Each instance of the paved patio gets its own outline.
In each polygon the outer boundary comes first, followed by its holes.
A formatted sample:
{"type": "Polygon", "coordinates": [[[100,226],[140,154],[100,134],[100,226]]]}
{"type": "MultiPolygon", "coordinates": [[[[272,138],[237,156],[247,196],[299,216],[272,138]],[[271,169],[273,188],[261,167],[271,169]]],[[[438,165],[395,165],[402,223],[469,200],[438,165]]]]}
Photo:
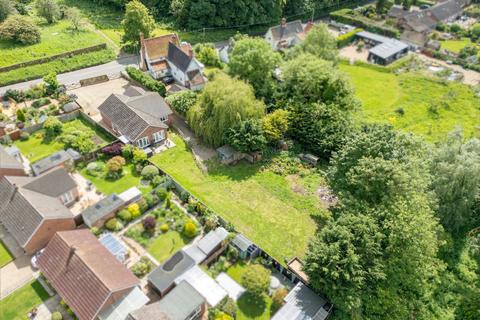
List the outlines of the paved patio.
{"type": "Polygon", "coordinates": [[[43,303],[37,307],[37,313],[35,317],[32,319],[37,320],[51,320],[51,316],[53,312],[58,311],[62,314],[63,318],[63,320],[71,320],[72,318],[60,304],[61,299],[59,295],[55,295],[47,300],[43,303]]]}
{"type": "Polygon", "coordinates": [[[76,216],[89,206],[94,204],[105,197],[103,194],[98,192],[93,184],[90,184],[88,180],[83,177],[82,175],[76,172],[71,174],[78,187],[80,196],[79,201],[75,202],[74,205],[69,208],[72,213],[76,216]]]}

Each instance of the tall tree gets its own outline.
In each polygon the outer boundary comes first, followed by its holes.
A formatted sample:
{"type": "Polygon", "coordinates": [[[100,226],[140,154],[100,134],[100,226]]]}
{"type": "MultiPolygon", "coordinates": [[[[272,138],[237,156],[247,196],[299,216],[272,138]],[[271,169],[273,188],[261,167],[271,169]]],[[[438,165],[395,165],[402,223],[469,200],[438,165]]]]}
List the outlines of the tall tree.
{"type": "Polygon", "coordinates": [[[225,138],[227,142],[231,146],[236,150],[242,152],[254,152],[263,150],[265,147],[267,142],[264,136],[263,129],[259,120],[257,119],[248,119],[241,122],[228,130],[227,130],[225,138]]]}
{"type": "Polygon", "coordinates": [[[199,96],[196,104],[187,112],[187,119],[190,125],[197,135],[201,137],[206,144],[214,147],[218,147],[225,143],[225,134],[229,129],[234,127],[239,123],[248,119],[260,119],[265,114],[265,105],[260,101],[255,99],[254,93],[251,86],[240,80],[236,80],[223,73],[218,73],[213,80],[209,82],[199,96]]]}
{"type": "Polygon", "coordinates": [[[299,54],[304,53],[311,54],[325,60],[336,62],[338,58],[338,50],[336,38],[331,34],[326,24],[322,23],[313,26],[312,28],[307,34],[303,42],[296,46],[292,48],[288,54],[289,57],[294,57],[299,54]]]}
{"type": "Polygon", "coordinates": [[[480,141],[476,139],[472,139],[465,142],[462,131],[456,130],[450,134],[446,142],[440,146],[435,155],[432,165],[431,171],[434,178],[432,186],[434,191],[437,196],[439,206],[438,211],[442,223],[445,228],[454,232],[467,228],[472,228],[475,226],[474,222],[480,222],[480,217],[475,217],[473,208],[480,197],[480,141]]]}
{"type": "Polygon", "coordinates": [[[141,2],[137,0],[130,1],[126,5],[125,16],[122,22],[122,25],[124,30],[123,43],[130,44],[135,47],[139,46],[140,34],[143,33],[145,37],[149,38],[155,27],[155,22],[148,9],[141,2]]]}
{"type": "Polygon", "coordinates": [[[14,14],[16,10],[15,9],[13,2],[10,0],[0,0],[0,23],[4,21],[10,14],[14,14]]]}
{"type": "Polygon", "coordinates": [[[251,38],[247,37],[235,42],[234,48],[230,54],[229,70],[231,75],[236,76],[250,83],[255,90],[257,96],[266,98],[272,95],[273,87],[273,72],[280,60],[280,55],[272,50],[268,43],[264,39],[258,38],[251,38]]]}
{"type": "Polygon", "coordinates": [[[55,0],[36,0],[35,5],[36,10],[38,15],[46,19],[49,24],[50,24],[56,21],[60,18],[61,13],[60,12],[60,8],[58,4],[55,0]]]}

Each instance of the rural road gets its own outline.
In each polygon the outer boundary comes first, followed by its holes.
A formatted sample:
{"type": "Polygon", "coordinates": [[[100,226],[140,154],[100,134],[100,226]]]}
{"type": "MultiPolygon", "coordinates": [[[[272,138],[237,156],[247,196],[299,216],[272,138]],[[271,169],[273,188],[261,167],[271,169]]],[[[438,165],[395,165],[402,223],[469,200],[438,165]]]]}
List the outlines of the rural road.
{"type": "MultiPolygon", "coordinates": [[[[134,65],[138,65],[138,56],[129,56],[112,61],[108,63],[87,68],[60,74],[57,77],[59,82],[65,85],[69,85],[77,83],[81,80],[102,75],[108,75],[120,73],[122,71],[124,71],[127,66],[134,65]]],[[[29,88],[32,86],[42,82],[42,79],[38,79],[29,81],[10,85],[4,87],[0,87],[0,96],[4,94],[8,89],[24,90],[29,88]]]]}

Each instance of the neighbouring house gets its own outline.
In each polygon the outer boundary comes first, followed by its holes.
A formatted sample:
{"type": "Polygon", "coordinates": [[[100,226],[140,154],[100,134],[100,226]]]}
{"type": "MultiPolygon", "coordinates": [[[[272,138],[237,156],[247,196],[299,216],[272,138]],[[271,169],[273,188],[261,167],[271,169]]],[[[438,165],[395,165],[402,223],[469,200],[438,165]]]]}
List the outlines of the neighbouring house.
{"type": "Polygon", "coordinates": [[[197,60],[194,56],[193,50],[190,44],[185,42],[180,42],[176,34],[170,34],[152,38],[145,39],[141,33],[140,66],[141,69],[150,73],[153,78],[158,79],[168,76],[172,76],[180,85],[195,90],[199,90],[203,88],[207,80],[203,75],[204,65],[197,60]]]}
{"type": "Polygon", "coordinates": [[[312,22],[304,26],[300,20],[292,21],[288,23],[284,17],[281,21],[280,25],[269,28],[265,36],[265,40],[269,43],[273,50],[282,50],[300,43],[300,42],[304,40],[306,34],[313,26],[312,22]]]}
{"type": "Polygon", "coordinates": [[[389,10],[387,14],[387,16],[391,18],[398,19],[402,18],[410,13],[410,11],[404,9],[403,5],[398,5],[394,4],[389,10]]]}
{"type": "Polygon", "coordinates": [[[203,262],[211,256],[215,252],[221,249],[223,243],[227,238],[229,234],[227,230],[222,227],[219,227],[209,232],[201,239],[195,244],[183,250],[186,254],[193,258],[198,265],[203,262]]]}
{"type": "Polygon", "coordinates": [[[16,240],[16,244],[28,254],[32,254],[40,250],[47,244],[57,231],[70,230],[75,228],[74,216],[67,207],[71,205],[79,196],[77,185],[70,175],[63,168],[58,168],[36,177],[5,176],[0,181],[0,202],[2,206],[0,213],[0,222],[7,231],[9,235],[16,240]]]}
{"type": "Polygon", "coordinates": [[[162,296],[166,295],[175,285],[175,281],[177,278],[196,265],[195,261],[187,254],[180,250],[174,254],[163,264],[152,271],[148,276],[148,281],[151,286],[162,296]]]}
{"type": "Polygon", "coordinates": [[[254,258],[260,254],[260,251],[258,247],[251,241],[242,234],[237,234],[232,240],[230,244],[235,248],[237,249],[239,253],[239,257],[242,259],[250,258],[254,258]]]}
{"type": "Polygon", "coordinates": [[[182,281],[169,293],[161,300],[143,307],[135,311],[131,312],[129,320],[151,320],[155,319],[160,320],[195,320],[200,319],[206,309],[205,302],[206,302],[202,295],[191,285],[185,281],[182,281]]]}
{"type": "Polygon", "coordinates": [[[5,176],[26,176],[25,168],[23,164],[23,160],[20,151],[15,147],[4,147],[0,145],[0,179],[5,176]]]}
{"type": "Polygon", "coordinates": [[[273,316],[270,320],[322,320],[327,319],[333,308],[333,305],[326,300],[319,296],[300,281],[287,295],[284,299],[284,304],[273,316]]]}
{"type": "Polygon", "coordinates": [[[127,95],[115,94],[110,95],[98,108],[101,115],[103,124],[107,127],[122,140],[136,145],[141,148],[145,148],[149,146],[155,146],[164,143],[167,137],[167,132],[171,119],[172,111],[163,98],[157,92],[146,92],[139,88],[133,87],[126,91],[127,95]]]}
{"type": "Polygon", "coordinates": [[[120,197],[115,194],[111,194],[92,205],[86,208],[81,214],[84,223],[90,228],[94,227],[101,228],[105,222],[114,217],[118,211],[125,207],[125,203],[120,197]]]}
{"type": "Polygon", "coordinates": [[[71,148],[67,150],[61,150],[48,156],[37,161],[30,165],[35,176],[36,175],[39,175],[48,171],[54,168],[61,167],[68,171],[73,168],[75,160],[77,160],[81,157],[79,153],[71,148]]]}
{"type": "Polygon", "coordinates": [[[367,44],[371,46],[369,50],[368,59],[370,61],[377,64],[386,65],[406,55],[409,50],[409,46],[405,43],[396,39],[386,37],[378,35],[377,34],[365,31],[363,31],[356,34],[357,37],[361,39],[367,44]]]}
{"type": "Polygon", "coordinates": [[[120,262],[114,257],[88,229],[57,232],[38,259],[38,265],[40,270],[51,285],[74,313],[79,320],[122,320],[127,318],[130,313],[144,306],[149,300],[139,288],[140,281],[120,262]]]}

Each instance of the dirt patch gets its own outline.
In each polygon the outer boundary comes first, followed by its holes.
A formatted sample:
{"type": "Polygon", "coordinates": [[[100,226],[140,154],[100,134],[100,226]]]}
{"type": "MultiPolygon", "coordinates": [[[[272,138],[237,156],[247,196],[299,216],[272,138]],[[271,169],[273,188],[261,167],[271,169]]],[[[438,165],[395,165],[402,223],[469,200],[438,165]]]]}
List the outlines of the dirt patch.
{"type": "Polygon", "coordinates": [[[331,207],[336,205],[338,201],[337,197],[331,193],[331,191],[328,187],[324,186],[322,186],[317,189],[316,193],[322,202],[326,207],[331,207]]]}
{"type": "Polygon", "coordinates": [[[288,175],[286,178],[290,186],[292,191],[298,194],[304,195],[308,194],[308,192],[304,186],[300,184],[300,179],[298,175],[288,175]]]}

